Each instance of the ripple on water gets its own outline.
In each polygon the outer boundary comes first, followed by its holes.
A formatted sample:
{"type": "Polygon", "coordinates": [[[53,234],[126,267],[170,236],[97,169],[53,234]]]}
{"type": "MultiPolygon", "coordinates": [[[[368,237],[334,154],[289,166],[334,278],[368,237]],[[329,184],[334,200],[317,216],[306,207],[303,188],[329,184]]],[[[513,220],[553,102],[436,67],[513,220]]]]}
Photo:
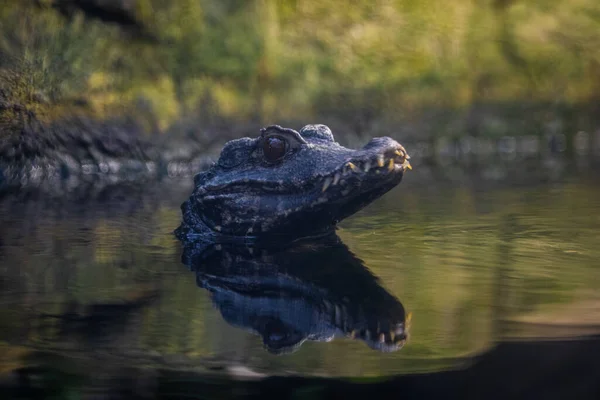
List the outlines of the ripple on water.
{"type": "MultiPolygon", "coordinates": [[[[136,198],[129,194],[104,202],[69,205],[49,202],[0,205],[0,341],[29,346],[77,350],[93,359],[102,348],[133,362],[160,362],[180,356],[182,365],[235,364],[243,360],[254,372],[267,373],[282,371],[327,375],[368,376],[431,370],[454,366],[503,338],[534,335],[533,324],[562,323],[562,335],[572,325],[600,323],[591,317],[600,302],[600,272],[596,266],[600,255],[600,190],[595,184],[569,183],[526,187],[420,187],[416,184],[398,187],[356,215],[344,221],[338,233],[348,247],[412,315],[409,342],[399,351],[384,355],[355,340],[337,338],[331,342],[306,343],[293,355],[277,357],[265,352],[260,338],[225,322],[206,291],[197,287],[194,276],[181,262],[181,249],[170,233],[180,222],[179,206],[188,193],[164,188],[136,198]],[[80,325],[64,337],[64,319],[42,317],[68,314],[93,319],[107,332],[106,341],[92,346],[80,325]],[[142,302],[151,294],[152,302],[142,302]]],[[[331,277],[332,281],[344,278],[340,275],[331,277]]]]}

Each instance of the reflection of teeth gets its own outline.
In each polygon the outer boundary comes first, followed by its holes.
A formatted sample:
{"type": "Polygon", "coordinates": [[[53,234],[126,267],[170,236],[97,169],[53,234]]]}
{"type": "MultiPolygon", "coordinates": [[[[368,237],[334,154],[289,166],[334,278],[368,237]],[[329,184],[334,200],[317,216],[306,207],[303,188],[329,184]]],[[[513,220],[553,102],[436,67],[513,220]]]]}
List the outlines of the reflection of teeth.
{"type": "Polygon", "coordinates": [[[353,171],[355,172],[359,169],[351,162],[348,162],[346,165],[353,171]]]}
{"type": "Polygon", "coordinates": [[[354,339],[356,336],[356,330],[352,330],[349,335],[350,338],[354,339]]]}
{"type": "Polygon", "coordinates": [[[325,192],[330,185],[331,185],[332,181],[333,180],[329,177],[327,177],[324,182],[322,189],[322,192],[325,192]]]}
{"type": "Polygon", "coordinates": [[[341,326],[342,322],[342,312],[339,306],[336,303],[335,308],[335,312],[334,314],[335,322],[337,326],[341,326]]]}
{"type": "Polygon", "coordinates": [[[380,343],[384,343],[385,341],[385,337],[384,333],[381,333],[379,336],[379,341],[380,343]]]}
{"type": "Polygon", "coordinates": [[[364,171],[365,173],[369,172],[370,168],[371,168],[371,164],[370,161],[366,161],[364,165],[364,171]]]}
{"type": "Polygon", "coordinates": [[[336,173],[333,179],[333,180],[332,184],[335,185],[339,182],[340,178],[341,177],[339,173],[336,173]]]}
{"type": "Polygon", "coordinates": [[[388,163],[388,168],[387,166],[388,171],[392,171],[394,168],[394,163],[393,159],[390,159],[388,163]]]}
{"type": "Polygon", "coordinates": [[[384,159],[383,155],[379,155],[377,158],[377,163],[378,167],[383,167],[384,165],[384,159]]]}
{"type": "Polygon", "coordinates": [[[392,343],[393,342],[395,338],[395,332],[393,331],[391,331],[389,332],[392,343]]]}

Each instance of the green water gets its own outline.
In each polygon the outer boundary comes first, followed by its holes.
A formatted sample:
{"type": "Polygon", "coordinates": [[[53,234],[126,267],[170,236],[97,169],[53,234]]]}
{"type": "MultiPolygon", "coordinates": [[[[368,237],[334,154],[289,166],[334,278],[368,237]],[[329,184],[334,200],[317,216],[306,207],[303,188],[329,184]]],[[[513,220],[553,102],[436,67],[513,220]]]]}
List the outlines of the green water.
{"type": "MultiPolygon", "coordinates": [[[[401,350],[385,354],[370,348],[362,341],[339,337],[329,342],[308,341],[292,354],[275,355],[265,351],[260,337],[225,322],[207,290],[197,287],[195,275],[181,261],[182,247],[170,233],[180,222],[179,204],[187,197],[191,188],[180,184],[165,185],[145,192],[126,193],[99,200],[82,202],[3,199],[0,209],[0,373],[29,364],[34,353],[54,354],[79,372],[108,371],[111,364],[201,371],[223,371],[243,367],[260,374],[296,374],[351,377],[373,377],[462,367],[474,356],[505,340],[571,337],[600,332],[600,188],[595,181],[574,178],[552,184],[522,185],[454,185],[411,181],[409,176],[399,187],[341,224],[338,234],[352,253],[380,280],[380,284],[411,313],[409,339],[401,350]],[[94,311],[94,304],[108,307],[91,326],[84,317],[94,311]],[[65,332],[63,321],[74,321],[65,332]]],[[[340,282],[350,278],[338,271],[340,282]]]]}

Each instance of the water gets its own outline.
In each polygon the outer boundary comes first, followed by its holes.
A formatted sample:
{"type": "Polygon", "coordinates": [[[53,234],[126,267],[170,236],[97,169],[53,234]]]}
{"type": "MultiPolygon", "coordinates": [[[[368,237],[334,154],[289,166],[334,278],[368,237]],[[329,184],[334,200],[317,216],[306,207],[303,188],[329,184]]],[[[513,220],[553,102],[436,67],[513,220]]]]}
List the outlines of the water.
{"type": "Polygon", "coordinates": [[[343,223],[337,233],[342,242],[327,248],[304,248],[281,254],[257,253],[238,255],[235,262],[224,247],[202,267],[202,256],[182,264],[182,247],[171,233],[180,221],[179,206],[192,189],[181,183],[96,194],[95,200],[3,199],[0,208],[0,374],[32,365],[52,365],[68,371],[103,377],[121,374],[124,368],[163,369],[249,377],[292,374],[365,378],[462,368],[500,342],[575,337],[600,333],[600,188],[594,180],[574,176],[556,182],[531,185],[456,185],[407,179],[399,187],[343,223]],[[380,346],[378,327],[387,332],[403,321],[409,338],[396,346],[380,346]],[[250,275],[242,267],[254,262],[282,273],[273,280],[259,267],[250,275]],[[252,325],[261,327],[284,351],[268,347],[252,325]],[[235,284],[244,278],[256,284],[246,292],[235,284]],[[362,329],[371,329],[372,344],[364,340],[362,329]]]}

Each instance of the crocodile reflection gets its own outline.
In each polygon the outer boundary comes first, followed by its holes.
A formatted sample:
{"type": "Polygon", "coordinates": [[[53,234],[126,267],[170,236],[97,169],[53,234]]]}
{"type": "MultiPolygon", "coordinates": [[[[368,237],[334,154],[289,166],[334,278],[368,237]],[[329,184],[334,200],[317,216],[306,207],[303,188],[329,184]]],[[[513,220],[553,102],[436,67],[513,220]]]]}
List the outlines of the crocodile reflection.
{"type": "Polygon", "coordinates": [[[379,284],[377,278],[366,268],[361,260],[354,256],[335,234],[325,238],[295,243],[284,248],[260,246],[249,247],[230,244],[186,243],[182,259],[196,274],[197,286],[209,290],[214,304],[228,323],[261,336],[265,347],[269,352],[277,354],[295,352],[306,340],[319,341],[330,341],[337,337],[345,337],[363,341],[371,348],[384,352],[398,351],[407,340],[405,309],[402,304],[379,284]]]}

